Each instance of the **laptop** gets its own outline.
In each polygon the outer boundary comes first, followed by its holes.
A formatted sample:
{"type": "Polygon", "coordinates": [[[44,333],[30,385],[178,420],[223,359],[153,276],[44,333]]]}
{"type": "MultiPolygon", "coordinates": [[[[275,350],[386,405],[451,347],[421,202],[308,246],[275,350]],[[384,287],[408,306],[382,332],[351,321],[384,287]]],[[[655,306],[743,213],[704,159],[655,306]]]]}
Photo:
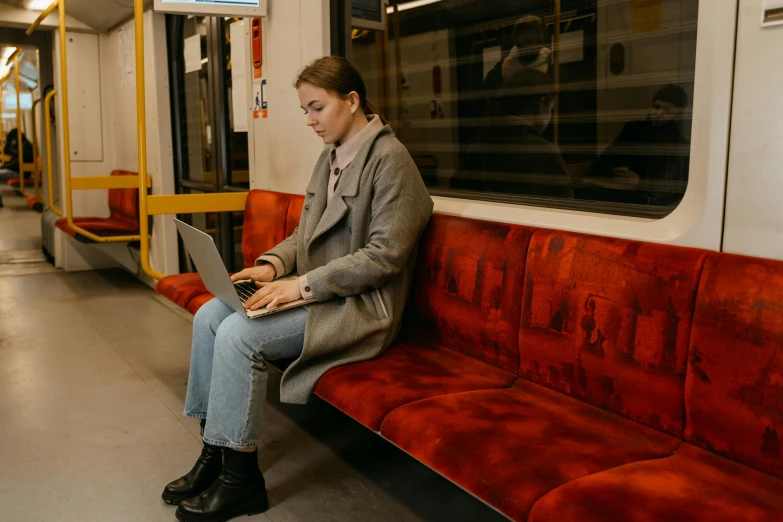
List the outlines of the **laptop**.
{"type": "MultiPolygon", "coordinates": [[[[258,289],[253,281],[246,280],[233,283],[230,278],[211,236],[175,218],[176,226],[206,288],[222,302],[237,312],[249,318],[256,318],[312,303],[314,299],[299,299],[288,303],[282,304],[270,309],[264,307],[253,311],[245,310],[243,305],[258,289]]],[[[291,276],[281,279],[295,279],[295,276],[291,276]]]]}

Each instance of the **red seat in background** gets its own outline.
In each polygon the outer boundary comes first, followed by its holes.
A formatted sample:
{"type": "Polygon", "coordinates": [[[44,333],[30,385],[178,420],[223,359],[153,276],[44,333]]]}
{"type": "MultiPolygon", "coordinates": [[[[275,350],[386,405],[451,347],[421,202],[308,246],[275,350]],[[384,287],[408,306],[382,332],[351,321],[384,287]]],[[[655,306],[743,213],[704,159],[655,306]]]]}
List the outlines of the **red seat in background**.
{"type": "MultiPolygon", "coordinates": [[[[108,196],[110,216],[106,218],[96,217],[74,217],[73,221],[75,225],[97,235],[135,235],[139,233],[138,189],[134,188],[108,189],[108,196]]],[[[72,237],[76,237],[77,233],[69,226],[66,218],[60,218],[54,223],[57,227],[72,237]]],[[[110,176],[137,175],[133,172],[114,170],[110,176]]]]}

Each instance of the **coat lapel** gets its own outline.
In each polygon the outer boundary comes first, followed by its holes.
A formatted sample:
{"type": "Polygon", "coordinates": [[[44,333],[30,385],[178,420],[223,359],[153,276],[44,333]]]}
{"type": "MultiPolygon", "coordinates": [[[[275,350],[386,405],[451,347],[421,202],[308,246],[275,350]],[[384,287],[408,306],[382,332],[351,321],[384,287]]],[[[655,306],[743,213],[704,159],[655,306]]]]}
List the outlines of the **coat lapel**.
{"type": "MultiPolygon", "coordinates": [[[[358,195],[362,172],[366,163],[371,148],[375,139],[368,141],[358,152],[351,163],[342,173],[336,189],[331,201],[326,204],[326,199],[328,187],[329,170],[327,161],[326,178],[322,186],[317,187],[318,191],[314,200],[324,201],[325,208],[322,212],[315,228],[310,235],[308,247],[313,241],[336,225],[347,212],[348,207],[343,198],[354,197],[358,195]]],[[[387,125],[375,138],[387,132],[387,125]]]]}
{"type": "MultiPolygon", "coordinates": [[[[313,197],[306,205],[309,207],[307,211],[308,216],[305,231],[306,238],[311,238],[314,234],[316,228],[327,206],[327,197],[329,170],[329,165],[328,156],[324,156],[325,160],[314,173],[305,192],[313,197]]],[[[307,243],[309,246],[309,239],[307,243]]]]}

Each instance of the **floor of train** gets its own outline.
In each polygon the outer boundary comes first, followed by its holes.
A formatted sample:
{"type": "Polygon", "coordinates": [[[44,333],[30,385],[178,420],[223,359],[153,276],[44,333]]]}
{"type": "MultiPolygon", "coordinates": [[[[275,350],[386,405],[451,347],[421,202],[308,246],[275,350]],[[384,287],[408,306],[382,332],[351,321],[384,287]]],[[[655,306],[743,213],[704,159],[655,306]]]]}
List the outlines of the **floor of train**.
{"type": "MultiPolygon", "coordinates": [[[[159,498],[163,486],[189,469],[200,452],[199,423],[182,415],[187,382],[192,318],[161,300],[152,290],[121,270],[69,273],[54,269],[41,256],[40,214],[27,209],[23,199],[4,186],[0,191],[5,204],[0,210],[0,463],[0,521],[174,521],[174,509],[159,498]]],[[[258,460],[266,478],[271,507],[265,514],[236,519],[250,521],[489,521],[506,519],[319,399],[305,406],[281,405],[278,398],[279,373],[270,370],[270,390],[258,460]]]]}

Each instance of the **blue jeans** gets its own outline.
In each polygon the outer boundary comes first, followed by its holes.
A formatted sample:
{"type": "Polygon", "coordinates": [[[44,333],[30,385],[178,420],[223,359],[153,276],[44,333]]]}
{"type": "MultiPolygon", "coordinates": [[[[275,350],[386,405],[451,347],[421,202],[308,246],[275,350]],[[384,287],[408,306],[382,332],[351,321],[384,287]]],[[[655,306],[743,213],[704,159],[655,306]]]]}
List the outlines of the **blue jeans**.
{"type": "Polygon", "coordinates": [[[307,312],[303,306],[254,319],[249,319],[237,313],[217,299],[212,299],[200,308],[194,318],[191,360],[184,415],[188,417],[206,419],[203,441],[214,445],[231,448],[251,448],[257,445],[266,397],[267,379],[267,360],[297,357],[302,353],[307,312]]]}

